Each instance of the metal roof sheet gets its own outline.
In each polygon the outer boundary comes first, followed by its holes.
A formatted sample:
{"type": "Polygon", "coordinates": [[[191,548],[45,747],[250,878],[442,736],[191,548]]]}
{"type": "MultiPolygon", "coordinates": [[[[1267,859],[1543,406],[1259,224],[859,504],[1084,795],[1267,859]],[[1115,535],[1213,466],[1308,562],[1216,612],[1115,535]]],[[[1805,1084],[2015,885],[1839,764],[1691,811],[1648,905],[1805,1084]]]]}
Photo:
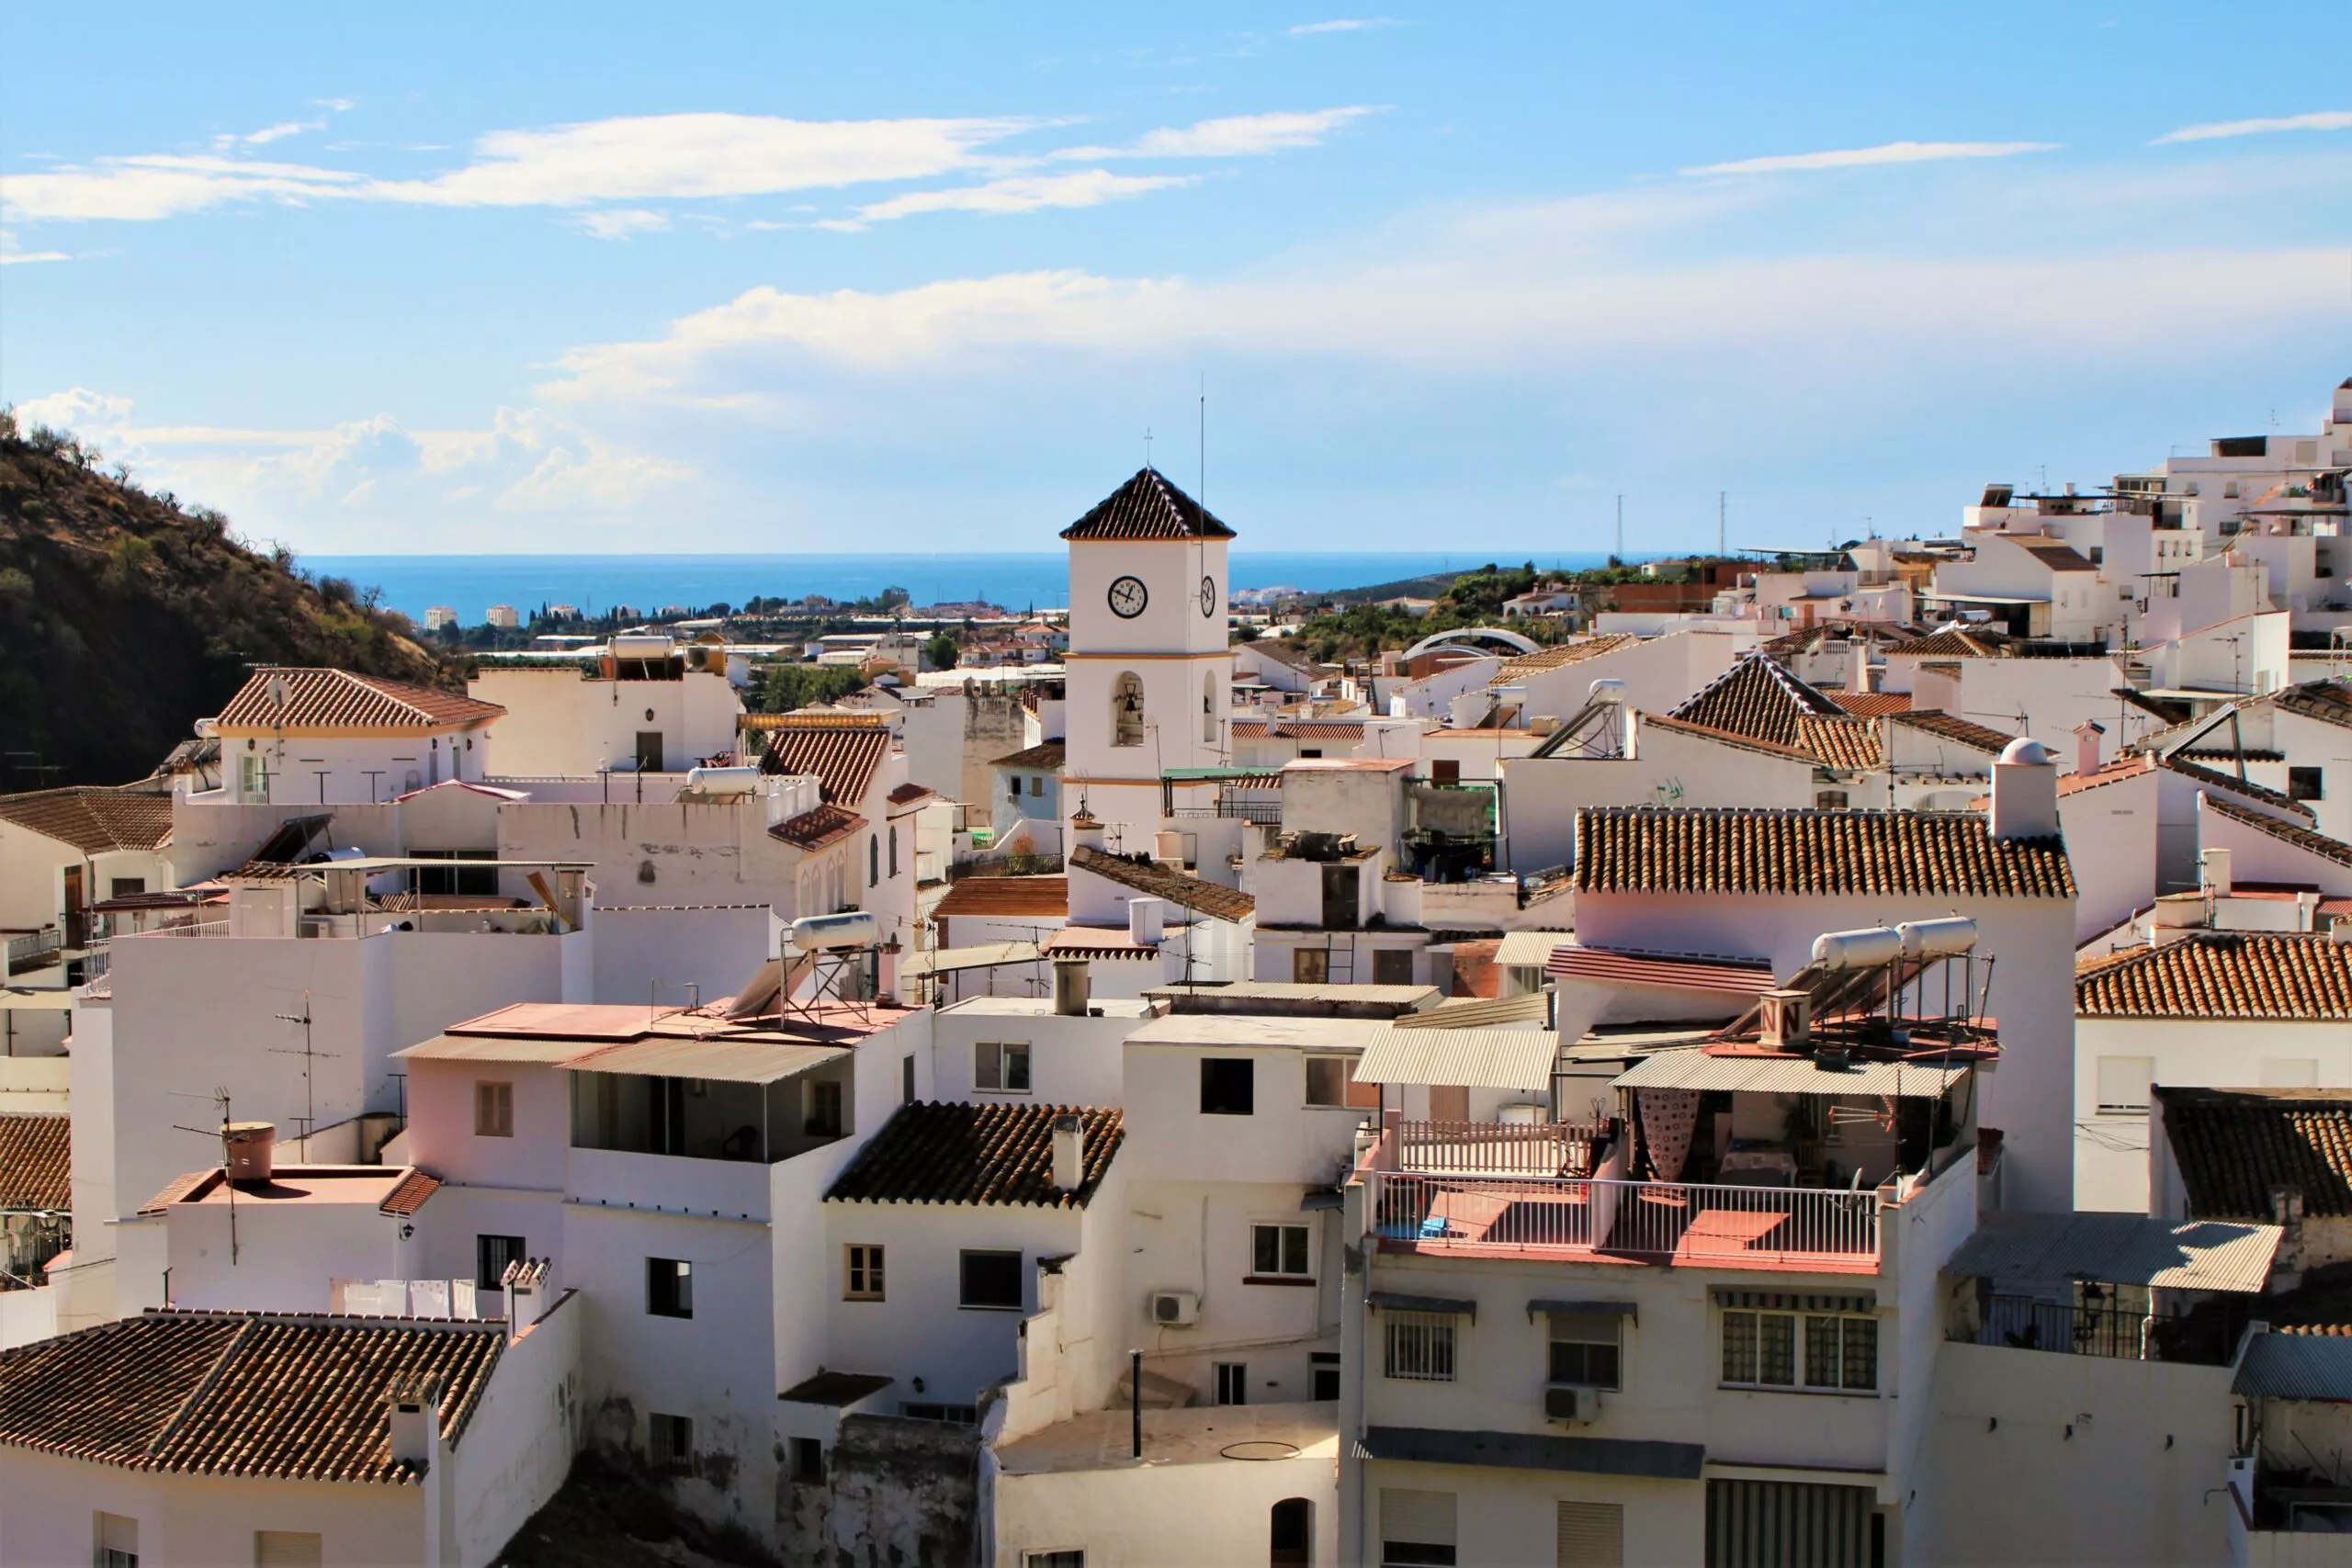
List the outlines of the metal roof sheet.
{"type": "Polygon", "coordinates": [[[845,1047],[735,1036],[707,1038],[654,1038],[621,1044],[582,1056],[569,1064],[575,1070],[763,1084],[778,1081],[851,1055],[845,1047]]]}
{"type": "Polygon", "coordinates": [[[1945,1265],[1951,1273],[2019,1284],[2080,1279],[2108,1283],[2248,1293],[2263,1292],[2281,1235],[2279,1227],[2211,1221],[2179,1221],[2125,1213],[1994,1212],[1981,1216],[1978,1228],[1945,1265]]]}
{"type": "Polygon", "coordinates": [[[556,1065],[599,1047],[576,1038],[537,1038],[509,1036],[467,1036],[444,1034],[427,1042],[391,1053],[395,1058],[556,1065]]]}
{"type": "Polygon", "coordinates": [[[1558,1051],[1558,1034],[1546,1030],[1463,1029],[1401,1029],[1385,1023],[1375,1030],[1355,1073],[1359,1081],[1386,1084],[1440,1085],[1536,1090],[1548,1089],[1558,1051]]]}
{"type": "Polygon", "coordinates": [[[1041,956],[1037,943],[1013,941],[911,953],[900,964],[900,975],[909,977],[1033,962],[1041,956]]]}
{"type": "Polygon", "coordinates": [[[1544,931],[1514,931],[1504,933],[1494,962],[1505,965],[1542,967],[1549,962],[1554,949],[1560,944],[1574,940],[1570,933],[1544,931]]]}
{"type": "Polygon", "coordinates": [[[1774,979],[1770,967],[1759,964],[1752,966],[1726,962],[1618,952],[1567,944],[1555,951],[1547,964],[1547,972],[1558,977],[1596,984],[1647,986],[1754,997],[1773,987],[1774,979]]]}
{"type": "Polygon", "coordinates": [[[1498,1028],[1517,1023],[1544,1023],[1549,1018],[1549,997],[1540,992],[1503,998],[1449,998],[1429,1010],[1397,1019],[1399,1026],[1416,1029],[1460,1030],[1498,1028]]]}
{"type": "Polygon", "coordinates": [[[1353,1447],[1357,1458],[1408,1462],[1466,1465],[1696,1481],[1701,1477],[1707,1452],[1703,1445],[1666,1441],[1444,1429],[1369,1427],[1353,1447]]]}
{"type": "Polygon", "coordinates": [[[1249,1014],[1176,1013],[1148,1021],[1126,1035],[1125,1043],[1132,1045],[1259,1047],[1322,1050],[1363,1048],[1376,1032],[1390,1026],[1379,1019],[1249,1014]]]}
{"type": "Polygon", "coordinates": [[[2253,1337],[2233,1379],[2232,1393],[2242,1397],[2342,1402],[2352,1402],[2352,1339],[2319,1335],[2266,1333],[2253,1337]]]}
{"type": "Polygon", "coordinates": [[[1657,1051],[1619,1077],[1617,1085],[1625,1088],[1667,1088],[1833,1096],[1939,1097],[1970,1070],[1968,1065],[1948,1065],[1938,1061],[1853,1062],[1843,1070],[1821,1066],[1809,1055],[1710,1055],[1702,1049],[1683,1048],[1657,1051]]]}

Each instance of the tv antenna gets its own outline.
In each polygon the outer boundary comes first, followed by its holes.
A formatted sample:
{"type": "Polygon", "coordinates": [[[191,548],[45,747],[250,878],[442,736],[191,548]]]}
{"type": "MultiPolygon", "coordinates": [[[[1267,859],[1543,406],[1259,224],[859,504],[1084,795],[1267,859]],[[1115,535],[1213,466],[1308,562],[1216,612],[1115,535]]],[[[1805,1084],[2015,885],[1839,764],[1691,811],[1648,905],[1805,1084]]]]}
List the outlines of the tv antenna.
{"type": "Polygon", "coordinates": [[[299,1051],[289,1048],[271,1048],[269,1053],[302,1056],[306,1108],[300,1137],[304,1161],[308,1160],[307,1141],[315,1126],[314,1089],[312,1069],[314,1060],[322,1057],[333,1059],[339,1054],[317,1052],[314,1047],[312,1029],[313,1020],[311,991],[305,990],[302,995],[302,1008],[299,1014],[273,1014],[279,1021],[300,1024],[304,1031],[303,1045],[299,1051]]]}
{"type": "MultiPolygon", "coordinates": [[[[229,1169],[232,1123],[231,1098],[225,1087],[219,1087],[209,1098],[220,1109],[220,1122],[217,1130],[174,1123],[175,1130],[217,1138],[220,1153],[220,1169],[225,1173],[229,1169]]],[[[235,1210],[235,1186],[233,1181],[223,1181],[228,1194],[229,1232],[232,1268],[239,1262],[239,1250],[235,1210]]],[[[182,1095],[181,1099],[203,1097],[182,1095]]]]}

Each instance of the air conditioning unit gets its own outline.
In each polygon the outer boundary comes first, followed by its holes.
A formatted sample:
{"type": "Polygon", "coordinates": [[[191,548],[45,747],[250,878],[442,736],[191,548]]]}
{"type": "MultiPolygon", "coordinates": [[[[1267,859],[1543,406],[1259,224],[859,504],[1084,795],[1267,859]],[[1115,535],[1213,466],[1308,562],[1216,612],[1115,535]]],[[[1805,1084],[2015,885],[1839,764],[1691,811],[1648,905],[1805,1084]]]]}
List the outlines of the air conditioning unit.
{"type": "Polygon", "coordinates": [[[1187,1291],[1165,1291],[1152,1292],[1149,1303],[1151,1322],[1158,1327],[1192,1327],[1198,1322],[1198,1302],[1196,1293],[1187,1291]]]}
{"type": "Polygon", "coordinates": [[[1598,1418],[1600,1405],[1599,1390],[1580,1385],[1554,1384],[1546,1386],[1544,1393],[1544,1410],[1547,1420],[1579,1425],[1590,1424],[1598,1418]]]}

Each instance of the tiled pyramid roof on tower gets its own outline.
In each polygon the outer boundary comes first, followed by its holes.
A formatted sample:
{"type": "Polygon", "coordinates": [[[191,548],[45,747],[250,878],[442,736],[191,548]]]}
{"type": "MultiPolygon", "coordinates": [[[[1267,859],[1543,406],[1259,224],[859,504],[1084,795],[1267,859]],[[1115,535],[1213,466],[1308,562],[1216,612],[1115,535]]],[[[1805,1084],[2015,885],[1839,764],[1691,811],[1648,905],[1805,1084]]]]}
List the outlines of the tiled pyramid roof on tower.
{"type": "Polygon", "coordinates": [[[1827,696],[1764,656],[1750,654],[1672,710],[1669,717],[1714,730],[1802,751],[1831,768],[1863,772],[1884,765],[1884,744],[1876,720],[1849,716],[1827,696]]]}
{"type": "Polygon", "coordinates": [[[1232,538],[1236,533],[1156,470],[1147,466],[1060,535],[1064,540],[1169,540],[1232,538]]]}

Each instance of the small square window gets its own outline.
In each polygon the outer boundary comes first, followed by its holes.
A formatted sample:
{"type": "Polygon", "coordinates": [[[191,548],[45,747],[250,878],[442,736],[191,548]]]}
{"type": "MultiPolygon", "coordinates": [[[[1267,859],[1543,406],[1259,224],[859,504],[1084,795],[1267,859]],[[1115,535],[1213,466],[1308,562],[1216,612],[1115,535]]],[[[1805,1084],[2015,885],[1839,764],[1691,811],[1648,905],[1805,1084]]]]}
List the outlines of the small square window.
{"type": "Polygon", "coordinates": [[[479,1080],[475,1083],[476,1136],[513,1137],[513,1086],[511,1082],[479,1080]]]}
{"type": "Polygon", "coordinates": [[[961,1252],[959,1305],[966,1308],[1018,1311],[1023,1306],[1023,1254],[1017,1251],[987,1251],[968,1250],[961,1252]]]}
{"type": "Polygon", "coordinates": [[[110,879],[110,897],[119,898],[143,894],[146,890],[144,877],[115,877],[110,879]]]}
{"type": "Polygon", "coordinates": [[[2101,1056],[2097,1059],[2098,1114],[2143,1116],[2149,1111],[2154,1066],[2153,1058],[2133,1056],[2101,1056]]]}
{"type": "Polygon", "coordinates": [[[1043,794],[1044,780],[1042,775],[1032,775],[1028,781],[1028,794],[1033,797],[1041,797],[1043,794]]]}
{"type": "Polygon", "coordinates": [[[520,1236],[482,1234],[477,1235],[477,1288],[481,1290],[503,1290],[504,1274],[509,1266],[524,1260],[526,1256],[526,1238],[520,1236]]]}
{"type": "Polygon", "coordinates": [[[1351,1058],[1333,1056],[1311,1056],[1306,1059],[1306,1105],[1320,1107],[1340,1107],[1346,1103],[1353,1063],[1351,1058]]]}
{"type": "Polygon", "coordinates": [[[322,1534],[316,1532],[258,1530],[254,1532],[254,1562],[257,1568],[320,1568],[323,1561],[322,1534]]]}
{"type": "Polygon", "coordinates": [[[1247,1365],[1242,1363],[1213,1363],[1215,1384],[1215,1404],[1218,1405],[1242,1405],[1247,1404],[1247,1365]]]}
{"type": "Polygon", "coordinates": [[[686,1416],[651,1412],[648,1417],[647,1456],[650,1465],[657,1471],[676,1471],[691,1465],[693,1455],[693,1420],[686,1416]]]}
{"type": "Polygon", "coordinates": [[[1373,955],[1373,982],[1379,985],[1413,985],[1414,954],[1409,948],[1376,949],[1373,955]]]}
{"type": "Polygon", "coordinates": [[[1253,1115],[1254,1106],[1254,1061],[1250,1058],[1209,1058],[1201,1060],[1201,1114],[1253,1115]]]}
{"type": "Polygon", "coordinates": [[[1454,1382],[1455,1320],[1452,1314],[1397,1311],[1384,1312],[1385,1372],[1389,1379],[1454,1382]]]}
{"type": "Polygon", "coordinates": [[[1026,1043],[982,1043],[975,1044],[974,1083],[977,1090],[1005,1093],[1029,1093],[1031,1089],[1030,1047],[1026,1043]]]}
{"type": "Polygon", "coordinates": [[[692,1264],[688,1260],[649,1258],[647,1261],[647,1311],[650,1314],[691,1319],[694,1315],[692,1264]]]}
{"type": "Polygon", "coordinates": [[[844,1300],[877,1301],[885,1300],[884,1247],[878,1245],[852,1244],[845,1247],[845,1269],[844,1300]]]}
{"type": "Polygon", "coordinates": [[[1309,1226],[1302,1224],[1268,1224],[1252,1225],[1252,1277],[1306,1278],[1311,1274],[1309,1226]]]}
{"type": "Polygon", "coordinates": [[[1085,1555],[1082,1550],[1059,1550],[1056,1551],[1025,1552],[1023,1559],[1023,1568],[1085,1568],[1085,1555]]]}
{"type": "Polygon", "coordinates": [[[2288,770],[2288,793],[2290,799],[2299,801],[2324,800],[2324,768],[2317,766],[2290,766],[2288,770]]]}
{"type": "Polygon", "coordinates": [[[1582,1313],[1555,1313],[1551,1315],[1548,1369],[1548,1382],[1608,1389],[1620,1388],[1623,1316],[1613,1314],[1582,1313]]]}
{"type": "Polygon", "coordinates": [[[822,1484],[825,1479],[824,1451],[821,1440],[814,1438],[798,1437],[790,1439],[789,1452],[792,1479],[795,1483],[808,1484],[822,1484]]]}

